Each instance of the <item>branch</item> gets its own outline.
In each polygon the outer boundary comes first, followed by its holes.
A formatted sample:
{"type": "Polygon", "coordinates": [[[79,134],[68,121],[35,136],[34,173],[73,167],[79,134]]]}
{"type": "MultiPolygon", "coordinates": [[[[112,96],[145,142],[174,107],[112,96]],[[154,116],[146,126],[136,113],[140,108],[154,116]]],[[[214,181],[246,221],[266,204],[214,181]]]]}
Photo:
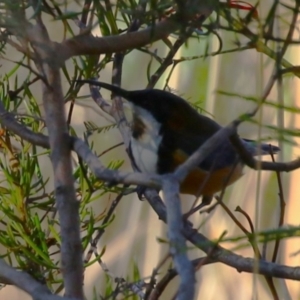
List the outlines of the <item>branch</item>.
{"type": "Polygon", "coordinates": [[[44,285],[37,281],[28,274],[22,271],[18,271],[14,268],[8,265],[4,260],[0,259],[0,282],[6,284],[10,284],[14,285],[31,295],[33,299],[38,300],[75,300],[75,298],[57,296],[52,294],[45,284],[44,285]]]}
{"type": "MultiPolygon", "coordinates": [[[[262,53],[274,60],[278,59],[277,58],[277,53],[272,49],[266,45],[265,41],[261,40],[264,38],[267,40],[268,36],[253,33],[246,24],[242,24],[244,23],[230,16],[230,20],[228,20],[230,26],[228,27],[221,25],[223,24],[218,24],[218,28],[221,29],[236,32],[234,33],[239,33],[243,35],[249,39],[249,44],[255,48],[257,52],[262,53]]],[[[280,62],[281,60],[281,65],[285,68],[293,69],[294,76],[300,77],[300,73],[299,70],[293,68],[293,66],[290,62],[285,59],[281,57],[280,62]]],[[[290,38],[294,30],[295,20],[295,12],[291,21],[291,26],[287,37],[290,38]]],[[[226,15],[225,10],[220,9],[219,12],[221,16],[227,19],[226,15]]],[[[286,50],[285,45],[281,55],[283,55],[286,50]]],[[[296,1],[296,7],[299,7],[298,1],[296,1]]],[[[290,45],[290,40],[287,41],[290,45]]],[[[287,39],[284,40],[286,43],[287,39]]]]}
{"type": "Polygon", "coordinates": [[[108,182],[111,184],[116,184],[120,183],[127,184],[132,184],[145,186],[157,188],[161,188],[161,177],[160,175],[140,173],[130,173],[117,171],[108,169],[104,167],[98,158],[90,149],[87,144],[78,138],[71,137],[72,145],[73,150],[79,155],[84,162],[86,162],[89,167],[98,179],[108,182]]]}
{"type": "Polygon", "coordinates": [[[191,0],[186,3],[184,12],[179,12],[173,16],[166,20],[156,23],[155,26],[150,26],[145,29],[135,32],[127,32],[126,34],[102,37],[94,37],[90,35],[90,30],[87,30],[79,35],[64,41],[61,43],[54,43],[55,52],[61,54],[57,58],[62,63],[73,56],[82,55],[108,54],[120,52],[141,47],[159,40],[178,30],[183,26],[184,22],[188,22],[196,17],[200,15],[206,18],[216,9],[219,1],[213,0],[191,0]],[[185,18],[180,20],[180,16],[185,18]]]}
{"type": "MultiPolygon", "coordinates": [[[[195,166],[200,164],[209,154],[212,151],[221,143],[228,137],[230,141],[235,148],[241,159],[246,165],[253,169],[257,170],[282,171],[288,172],[300,168],[300,158],[289,162],[274,162],[260,161],[255,159],[252,155],[245,147],[242,141],[239,137],[237,133],[237,127],[243,122],[242,118],[238,118],[225,127],[222,128],[218,131],[203,144],[182,164],[178,167],[174,173],[178,180],[182,182],[187,175],[195,166]]],[[[246,115],[246,117],[250,117],[257,112],[257,108],[251,113],[246,115]]]]}
{"type": "MultiPolygon", "coordinates": [[[[221,262],[235,268],[240,272],[247,272],[251,273],[254,270],[260,274],[264,275],[296,280],[300,280],[300,268],[293,268],[260,260],[259,261],[248,258],[244,258],[216,245],[205,237],[189,226],[185,225],[182,232],[187,239],[206,253],[212,252],[212,248],[215,248],[210,257],[215,262],[221,262]]],[[[140,173],[123,173],[105,169],[96,156],[91,151],[85,143],[79,139],[75,138],[71,138],[73,148],[84,161],[87,162],[92,171],[102,180],[111,181],[113,177],[114,182],[121,182],[131,184],[136,184],[156,187],[160,186],[160,176],[150,176],[140,173]]],[[[36,144],[45,147],[49,147],[48,138],[41,134],[33,133],[24,126],[18,123],[14,118],[12,114],[5,111],[2,103],[0,101],[0,106],[1,122],[10,130],[21,137],[30,142],[36,142],[36,144]]],[[[145,195],[150,204],[162,220],[166,222],[166,209],[156,191],[147,189],[145,195]]],[[[235,131],[227,130],[226,127],[218,132],[228,132],[228,135],[235,131]]],[[[206,143],[214,143],[212,138],[206,143]]],[[[238,138],[238,143],[241,141],[238,138]]],[[[246,149],[242,148],[247,153],[246,149]]],[[[168,196],[168,191],[165,192],[168,196]]],[[[281,165],[288,165],[282,163],[281,165]]]]}
{"type": "Polygon", "coordinates": [[[38,70],[45,77],[46,82],[42,81],[43,103],[46,123],[49,134],[49,141],[51,152],[51,159],[54,175],[55,192],[56,202],[60,222],[61,248],[61,265],[66,296],[74,297],[80,299],[84,299],[83,286],[83,271],[82,248],[80,232],[79,203],[76,198],[74,184],[73,172],[71,158],[71,149],[69,141],[68,128],[65,116],[64,103],[64,99],[61,84],[60,69],[56,59],[56,54],[52,49],[53,44],[39,14],[36,15],[36,25],[24,29],[28,37],[32,47],[38,58],[35,62],[38,70]]]}
{"type": "MultiPolygon", "coordinates": [[[[190,170],[206,158],[207,153],[212,150],[226,137],[228,137],[236,149],[244,163],[255,170],[262,169],[260,170],[283,171],[288,172],[300,168],[300,159],[298,159],[284,163],[259,161],[253,158],[253,157],[247,150],[236,133],[236,129],[237,125],[233,122],[221,129],[201,146],[185,163],[178,167],[175,173],[178,179],[179,180],[183,180],[190,170]]],[[[159,176],[153,175],[150,176],[142,173],[133,173],[119,172],[107,169],[102,165],[98,158],[83,141],[77,138],[64,136],[64,142],[65,144],[70,137],[70,143],[73,150],[88,164],[90,168],[99,179],[110,182],[118,183],[142,185],[155,188],[161,187],[161,180],[159,176]]],[[[35,133],[30,130],[16,121],[13,114],[6,111],[1,100],[0,103],[0,122],[9,130],[31,143],[45,148],[49,148],[49,144],[48,137],[40,133],[35,133]]]]}
{"type": "Polygon", "coordinates": [[[0,122],[9,130],[22,138],[35,145],[36,145],[40,146],[44,148],[48,148],[50,147],[48,139],[48,137],[40,133],[35,133],[23,125],[18,123],[15,119],[15,116],[11,113],[6,111],[4,107],[3,103],[0,99],[0,122]]]}
{"type": "MultiPolygon", "coordinates": [[[[198,248],[205,252],[207,254],[209,254],[209,262],[219,262],[237,269],[238,272],[257,273],[262,275],[285,279],[300,280],[300,267],[291,267],[261,260],[249,258],[245,258],[226,249],[209,240],[195,229],[190,226],[190,224],[185,223],[182,231],[185,238],[198,248]]],[[[166,221],[167,217],[166,213],[166,209],[161,199],[155,190],[147,189],[144,194],[148,202],[158,215],[160,220],[166,221]]]]}
{"type": "Polygon", "coordinates": [[[83,33],[60,43],[55,43],[56,52],[60,54],[61,63],[74,56],[84,55],[110,54],[127,50],[141,47],[159,40],[165,37],[180,28],[180,24],[179,23],[169,19],[160,22],[155,25],[155,28],[151,27],[137,32],[132,32],[120,35],[116,35],[103,37],[95,37],[91,35],[89,30],[87,30],[83,33]]]}
{"type": "Polygon", "coordinates": [[[189,28],[186,33],[181,33],[183,34],[179,37],[171,48],[168,54],[161,64],[151,77],[148,83],[147,88],[153,88],[166,70],[174,61],[174,57],[183,44],[185,43],[192,34],[194,30],[190,28],[189,28]]]}
{"type": "Polygon", "coordinates": [[[240,156],[243,162],[248,166],[253,169],[258,170],[265,170],[283,172],[281,171],[289,172],[297,169],[300,168],[300,158],[294,160],[289,162],[274,162],[260,161],[255,159],[247,150],[240,139],[237,134],[234,134],[229,137],[231,142],[240,156]]]}
{"type": "Polygon", "coordinates": [[[198,165],[203,161],[204,161],[207,156],[219,146],[219,144],[223,143],[225,139],[232,135],[236,133],[236,128],[232,122],[228,126],[224,127],[218,131],[212,136],[195,151],[188,159],[175,170],[174,175],[179,179],[177,180],[183,181],[184,179],[194,167],[198,165]]]}
{"type": "Polygon", "coordinates": [[[173,174],[168,174],[163,181],[163,192],[167,210],[167,214],[168,236],[170,240],[170,253],[173,257],[176,269],[179,275],[180,279],[180,283],[178,293],[176,299],[181,300],[189,299],[193,299],[195,290],[194,286],[195,284],[195,276],[193,267],[187,256],[187,249],[186,242],[185,238],[182,233],[183,227],[182,213],[181,208],[181,204],[179,196],[179,182],[173,174]]]}
{"type": "Polygon", "coordinates": [[[131,134],[129,126],[124,114],[122,101],[117,100],[119,99],[114,99],[113,104],[113,105],[108,104],[103,98],[100,92],[99,91],[99,87],[95,85],[91,84],[89,84],[91,94],[92,98],[97,105],[106,113],[113,117],[117,124],[123,140],[127,153],[129,148],[130,138],[131,134]]]}
{"type": "MultiPolygon", "coordinates": [[[[174,268],[168,270],[166,274],[163,276],[150,293],[149,297],[145,299],[151,300],[155,300],[159,299],[159,298],[168,285],[178,274],[177,270],[174,268]]],[[[210,262],[208,257],[200,257],[202,258],[198,258],[191,261],[192,264],[194,269],[196,270],[199,268],[199,264],[201,266],[206,265],[212,263],[210,262]]]]}
{"type": "MultiPolygon", "coordinates": [[[[83,161],[87,163],[92,172],[101,180],[113,183],[119,183],[141,185],[156,188],[161,188],[161,179],[159,175],[149,175],[141,173],[130,173],[117,171],[108,169],[103,166],[98,158],[90,149],[86,143],[78,138],[68,136],[64,136],[64,144],[69,144],[72,149],[81,157],[83,161]]],[[[6,111],[1,100],[0,101],[0,122],[10,131],[19,136],[23,139],[35,145],[49,149],[50,148],[48,136],[39,133],[35,133],[16,121],[13,114],[6,111]]]]}

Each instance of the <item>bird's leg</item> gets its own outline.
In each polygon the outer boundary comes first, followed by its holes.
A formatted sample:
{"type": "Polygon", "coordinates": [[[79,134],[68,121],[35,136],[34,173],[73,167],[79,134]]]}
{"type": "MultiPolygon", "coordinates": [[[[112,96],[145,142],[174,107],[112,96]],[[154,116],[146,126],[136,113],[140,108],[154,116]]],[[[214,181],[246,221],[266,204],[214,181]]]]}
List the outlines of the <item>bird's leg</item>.
{"type": "Polygon", "coordinates": [[[215,196],[202,196],[202,200],[201,204],[200,204],[197,206],[191,209],[190,211],[183,215],[184,220],[185,219],[188,219],[190,216],[204,207],[210,205],[214,197],[215,196]]]}
{"type": "Polygon", "coordinates": [[[139,199],[139,200],[143,201],[144,199],[144,194],[147,187],[146,186],[142,186],[140,185],[138,186],[137,186],[135,190],[139,199]]]}
{"type": "MultiPolygon", "coordinates": [[[[148,187],[146,186],[142,186],[140,185],[135,188],[135,192],[137,193],[139,200],[143,201],[145,199],[144,195],[145,191],[148,187]]],[[[158,189],[156,189],[156,190],[158,194],[160,190],[158,189]]]]}

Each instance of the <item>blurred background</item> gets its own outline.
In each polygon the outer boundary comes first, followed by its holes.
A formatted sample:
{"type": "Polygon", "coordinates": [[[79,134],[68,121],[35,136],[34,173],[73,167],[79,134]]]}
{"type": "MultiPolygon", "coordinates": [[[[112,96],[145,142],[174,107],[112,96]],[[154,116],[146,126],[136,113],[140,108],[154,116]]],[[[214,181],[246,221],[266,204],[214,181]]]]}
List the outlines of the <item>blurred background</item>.
{"type": "MultiPolygon", "coordinates": [[[[169,82],[169,87],[177,94],[200,107],[204,113],[224,126],[242,114],[251,111],[257,104],[246,100],[241,96],[260,98],[273,72],[274,61],[254,49],[188,60],[177,65],[169,82]],[[236,94],[236,96],[226,96],[224,92],[236,94]]],[[[98,246],[100,251],[107,245],[106,252],[101,259],[116,277],[132,278],[135,269],[138,269],[141,278],[149,279],[153,271],[168,253],[168,243],[162,243],[159,239],[166,240],[166,226],[158,218],[146,201],[140,201],[135,194],[122,198],[117,210],[114,221],[107,229],[98,246]]],[[[246,167],[244,176],[236,183],[227,189],[224,200],[228,207],[245,227],[249,229],[248,221],[239,213],[234,211],[238,205],[249,214],[257,231],[273,229],[278,227],[280,209],[276,174],[271,172],[257,172],[246,167]]],[[[255,299],[273,299],[263,277],[259,275],[241,273],[220,263],[202,266],[197,273],[196,299],[240,300],[255,299]]],[[[300,119],[298,114],[263,105],[256,117],[257,122],[263,126],[246,122],[239,128],[239,136],[252,139],[266,139],[281,148],[281,153],[275,157],[279,161],[288,161],[299,157],[299,138],[289,137],[290,142],[281,141],[279,133],[263,125],[271,125],[288,129],[300,129],[300,119]]],[[[194,214],[191,218],[195,228],[211,240],[217,239],[226,231],[226,237],[243,236],[242,232],[219,205],[209,214],[194,214]]],[[[127,89],[143,89],[147,83],[146,70],[150,56],[135,50],[125,57],[122,80],[122,86],[127,89]]],[[[300,170],[281,174],[286,204],[284,226],[299,226],[300,196],[299,181],[300,170]]],[[[92,99],[83,99],[76,102],[72,125],[79,137],[83,137],[84,127],[82,122],[91,121],[100,126],[111,124],[111,118],[106,116],[94,103],[92,99]]],[[[290,106],[299,107],[300,80],[295,76],[285,76],[281,90],[275,85],[267,99],[274,102],[281,101],[290,106]]],[[[219,41],[216,36],[209,36],[190,39],[177,53],[175,59],[204,55],[208,46],[211,53],[219,48],[219,41]]],[[[85,271],[85,288],[87,300],[93,298],[94,289],[101,294],[105,286],[106,275],[98,264],[94,264],[85,271]]],[[[290,266],[299,266],[299,237],[281,240],[277,263],[290,266]]],[[[121,135],[116,128],[100,134],[94,133],[89,139],[94,142],[94,151],[99,154],[121,141],[121,135]]],[[[277,291],[281,299],[300,299],[300,283],[289,280],[274,279],[277,291]]],[[[100,159],[106,164],[113,160],[126,160],[121,169],[128,171],[132,169],[122,145],[104,155],[100,159]]],[[[217,30],[223,42],[223,50],[235,48],[237,39],[243,45],[248,43],[247,39],[221,30],[217,30]]],[[[275,36],[286,36],[288,27],[281,18],[287,21],[291,18],[283,6],[279,6],[275,36]]],[[[228,242],[221,245],[245,257],[253,257],[253,249],[248,245],[228,242]]],[[[0,299],[26,299],[26,295],[14,287],[6,286],[0,290],[0,299]]],[[[99,213],[105,211],[114,199],[116,195],[107,194],[92,203],[93,209],[99,213]]],[[[293,65],[300,65],[299,45],[289,46],[285,58],[293,65]]],[[[47,23],[51,38],[59,42],[63,39],[59,23],[49,19],[47,23]]],[[[176,278],[163,294],[161,299],[173,299],[177,284],[176,278]]],[[[263,18],[274,1],[260,1],[258,8],[259,16],[263,18]]],[[[194,202],[193,196],[181,196],[183,211],[188,211],[194,202]]],[[[43,170],[50,173],[49,190],[53,187],[50,159],[46,159],[42,162],[43,170]]],[[[167,53],[167,49],[160,41],[150,47],[163,57],[167,53]]],[[[205,256],[200,250],[189,244],[189,255],[191,259],[205,256]]],[[[101,81],[110,82],[112,71],[109,64],[100,75],[101,81]]],[[[13,63],[1,58],[2,76],[12,68],[13,63]]],[[[18,72],[19,83],[26,78],[28,70],[20,68],[18,72]]],[[[266,254],[267,259],[271,259],[274,243],[267,243],[266,254]]],[[[19,54],[12,48],[8,58],[14,61],[18,60],[19,54]]],[[[80,6],[71,0],[67,10],[78,11],[80,6]]],[[[35,92],[36,99],[41,103],[41,91],[38,83],[35,92]]],[[[164,88],[167,72],[155,87],[164,88]]],[[[161,276],[165,273],[172,261],[168,261],[161,270],[161,276]]],[[[90,90],[86,87],[81,90],[81,95],[87,95],[90,90]]],[[[65,92],[68,87],[67,80],[62,76],[65,92]]],[[[299,40],[299,31],[295,30],[293,39],[299,40]]],[[[255,31],[260,24],[254,22],[251,26],[255,31]]],[[[150,68],[153,73],[157,65],[154,61],[150,68]]],[[[111,94],[103,91],[104,97],[109,100],[111,94]]],[[[72,70],[72,60],[68,60],[67,67],[72,70]]],[[[294,1],[286,1],[289,5],[293,6],[294,1]]],[[[95,30],[94,34],[101,35],[95,30]]]]}

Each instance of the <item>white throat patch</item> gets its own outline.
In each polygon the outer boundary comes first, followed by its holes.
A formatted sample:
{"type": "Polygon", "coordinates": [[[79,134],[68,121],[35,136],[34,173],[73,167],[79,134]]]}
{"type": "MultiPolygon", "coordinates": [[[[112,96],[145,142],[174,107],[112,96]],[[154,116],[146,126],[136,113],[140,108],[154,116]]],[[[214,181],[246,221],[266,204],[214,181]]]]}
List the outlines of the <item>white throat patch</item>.
{"type": "Polygon", "coordinates": [[[141,122],[143,123],[144,127],[143,133],[139,136],[137,138],[131,137],[131,152],[135,161],[135,163],[141,172],[150,173],[157,173],[158,149],[162,139],[162,137],[159,133],[161,126],[153,116],[146,110],[138,106],[134,106],[133,109],[134,113],[141,122]]]}

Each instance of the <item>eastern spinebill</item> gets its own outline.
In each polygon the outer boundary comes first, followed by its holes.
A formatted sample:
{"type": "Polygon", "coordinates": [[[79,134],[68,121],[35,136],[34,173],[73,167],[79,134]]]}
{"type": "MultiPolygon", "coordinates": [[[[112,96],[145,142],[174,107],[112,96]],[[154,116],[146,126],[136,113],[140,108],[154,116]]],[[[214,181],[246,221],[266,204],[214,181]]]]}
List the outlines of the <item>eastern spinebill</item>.
{"type": "MultiPolygon", "coordinates": [[[[129,91],[107,83],[90,80],[78,80],[79,83],[87,83],[104,88],[125,99],[131,104],[133,112],[133,118],[131,126],[130,152],[135,165],[140,172],[160,174],[171,173],[191,155],[206,141],[222,128],[217,122],[197,112],[188,102],[172,93],[157,89],[148,89],[129,91]]],[[[243,174],[243,164],[229,139],[225,138],[223,143],[208,154],[204,161],[193,169],[181,184],[180,193],[194,195],[209,199],[216,193],[239,179],[243,174]]],[[[278,147],[245,139],[241,139],[247,150],[254,156],[259,154],[264,155],[279,152],[278,147]]]]}

